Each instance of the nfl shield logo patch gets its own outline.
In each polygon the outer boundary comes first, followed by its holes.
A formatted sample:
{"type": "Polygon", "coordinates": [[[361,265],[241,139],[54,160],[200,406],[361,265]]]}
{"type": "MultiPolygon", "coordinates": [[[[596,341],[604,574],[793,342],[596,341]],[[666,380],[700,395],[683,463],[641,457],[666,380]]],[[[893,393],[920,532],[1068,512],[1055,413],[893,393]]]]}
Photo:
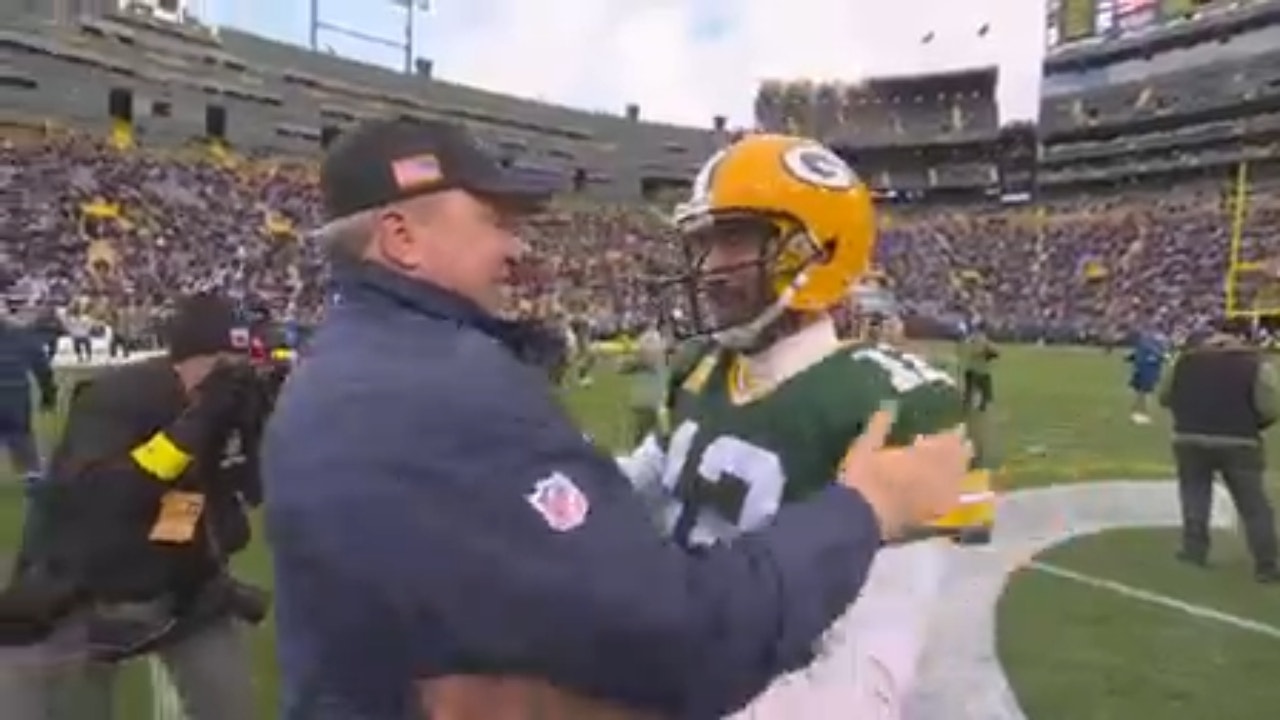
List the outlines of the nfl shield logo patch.
{"type": "Polygon", "coordinates": [[[561,532],[573,530],[584,522],[589,511],[589,502],[585,494],[567,476],[555,471],[549,476],[536,482],[533,490],[526,498],[530,504],[543,518],[552,529],[561,532]]]}

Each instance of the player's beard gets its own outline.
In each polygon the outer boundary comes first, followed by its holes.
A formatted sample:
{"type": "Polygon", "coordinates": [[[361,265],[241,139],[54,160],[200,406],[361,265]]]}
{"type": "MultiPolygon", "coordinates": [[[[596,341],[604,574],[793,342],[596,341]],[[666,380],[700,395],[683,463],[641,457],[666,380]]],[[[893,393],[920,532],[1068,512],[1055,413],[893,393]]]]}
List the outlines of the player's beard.
{"type": "Polygon", "coordinates": [[[738,270],[733,273],[739,277],[721,277],[712,279],[705,284],[705,298],[698,298],[708,308],[714,328],[721,329],[739,327],[755,321],[765,309],[773,303],[775,299],[768,296],[761,280],[755,276],[760,274],[752,268],[738,270]]]}
{"type": "Polygon", "coordinates": [[[801,313],[782,307],[779,302],[772,262],[767,260],[703,275],[695,302],[701,306],[704,321],[709,314],[713,330],[710,334],[725,348],[748,355],[759,353],[783,338],[795,333],[813,319],[813,315],[801,313]]]}

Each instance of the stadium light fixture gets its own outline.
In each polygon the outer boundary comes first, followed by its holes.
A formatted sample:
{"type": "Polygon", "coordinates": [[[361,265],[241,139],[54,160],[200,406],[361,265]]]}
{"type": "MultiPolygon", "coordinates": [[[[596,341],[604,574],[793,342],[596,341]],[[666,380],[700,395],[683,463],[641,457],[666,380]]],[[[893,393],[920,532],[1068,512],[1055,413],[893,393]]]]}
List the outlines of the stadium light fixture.
{"type": "Polygon", "coordinates": [[[404,35],[402,40],[390,39],[384,36],[375,35],[326,22],[322,19],[320,9],[320,0],[310,0],[310,47],[313,52],[320,52],[319,33],[323,30],[370,43],[402,50],[404,55],[404,73],[409,74],[414,71],[414,28],[417,15],[429,13],[433,7],[432,0],[388,0],[389,4],[405,10],[404,35]]]}

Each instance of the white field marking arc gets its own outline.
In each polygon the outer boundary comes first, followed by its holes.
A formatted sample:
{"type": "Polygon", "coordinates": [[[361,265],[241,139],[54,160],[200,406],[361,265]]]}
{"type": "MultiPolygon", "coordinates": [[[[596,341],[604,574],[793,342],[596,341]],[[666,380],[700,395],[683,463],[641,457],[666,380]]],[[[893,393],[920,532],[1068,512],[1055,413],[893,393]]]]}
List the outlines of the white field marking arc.
{"type": "MultiPolygon", "coordinates": [[[[929,640],[920,663],[916,684],[905,706],[904,720],[1026,720],[997,656],[996,629],[997,602],[1010,578],[1043,551],[1073,539],[1113,529],[1151,527],[1176,527],[1181,523],[1175,482],[1132,480],[1067,484],[1001,494],[992,544],[958,549],[953,556],[946,582],[946,601],[934,611],[929,640]]],[[[1233,526],[1236,515],[1224,490],[1217,488],[1213,517],[1216,528],[1233,526]]]]}
{"type": "Polygon", "coordinates": [[[1064,568],[1044,562],[1034,561],[1028,567],[1044,573],[1095,588],[1109,591],[1138,601],[1172,610],[1189,616],[1230,626],[1240,630],[1280,640],[1280,627],[1213,609],[1209,607],[1183,601],[1170,596],[1064,568]]]}

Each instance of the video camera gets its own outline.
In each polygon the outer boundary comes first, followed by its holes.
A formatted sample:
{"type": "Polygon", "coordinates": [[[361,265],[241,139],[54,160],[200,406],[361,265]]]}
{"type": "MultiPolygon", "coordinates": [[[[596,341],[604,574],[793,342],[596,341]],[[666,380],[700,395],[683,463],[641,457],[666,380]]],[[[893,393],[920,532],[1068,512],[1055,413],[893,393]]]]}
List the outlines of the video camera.
{"type": "Polygon", "coordinates": [[[247,387],[251,388],[251,401],[246,412],[255,412],[263,421],[270,414],[280,390],[294,363],[294,354],[278,337],[278,330],[268,317],[257,320],[247,327],[237,328],[233,334],[233,344],[243,352],[248,361],[246,368],[253,374],[244,378],[247,387]]]}

